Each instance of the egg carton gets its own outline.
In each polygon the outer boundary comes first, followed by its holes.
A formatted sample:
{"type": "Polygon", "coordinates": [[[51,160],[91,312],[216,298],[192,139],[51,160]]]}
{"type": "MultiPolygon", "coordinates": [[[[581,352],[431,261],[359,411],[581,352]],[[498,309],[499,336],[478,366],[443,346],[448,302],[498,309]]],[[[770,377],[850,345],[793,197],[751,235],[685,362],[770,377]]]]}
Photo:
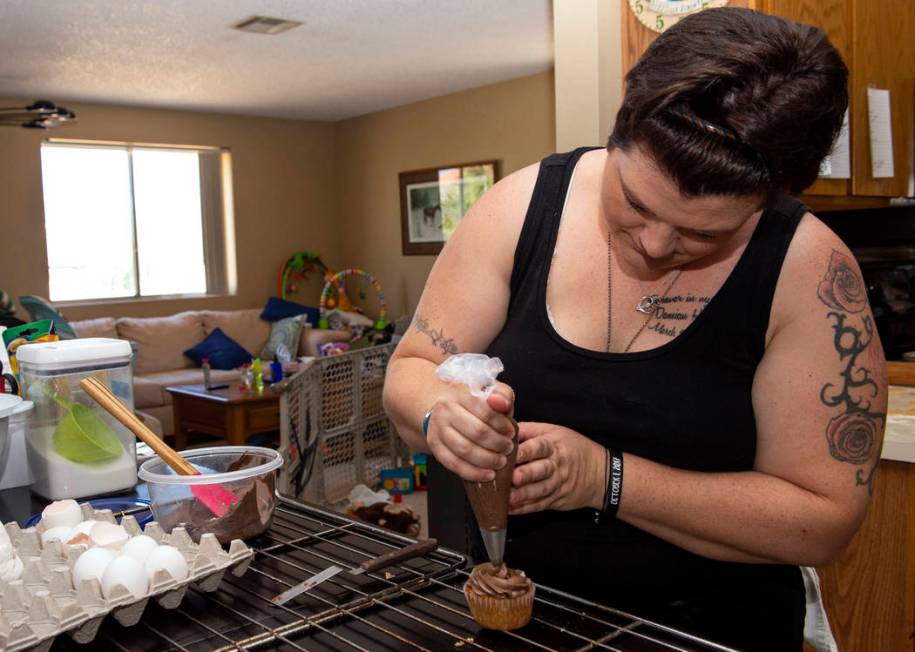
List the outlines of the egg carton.
{"type": "MultiPolygon", "coordinates": [[[[22,529],[15,522],[4,525],[14,548],[25,565],[20,579],[6,583],[0,582],[0,649],[12,652],[28,649],[44,652],[49,649],[57,636],[66,633],[80,644],[92,642],[105,616],[110,615],[123,626],[133,626],[139,621],[148,603],[153,599],[166,609],[174,609],[180,605],[189,585],[194,584],[200,591],[211,592],[217,589],[226,572],[241,577],[248,567],[254,552],[242,541],[235,539],[225,551],[212,533],[204,534],[196,544],[183,527],[175,527],[169,535],[154,521],[141,528],[132,515],[122,517],[121,524],[130,536],[145,534],[159,543],[174,546],[183,554],[188,564],[189,576],[177,582],[165,570],[159,570],[151,580],[147,595],[138,600],[122,585],[116,585],[106,599],[97,579],[83,580],[77,588],[73,588],[72,573],[78,557],[89,548],[85,545],[68,545],[54,539],[42,547],[41,538],[42,526],[22,529]]],[[[95,510],[88,504],[81,504],[83,518],[117,523],[111,510],[95,510]]]]}

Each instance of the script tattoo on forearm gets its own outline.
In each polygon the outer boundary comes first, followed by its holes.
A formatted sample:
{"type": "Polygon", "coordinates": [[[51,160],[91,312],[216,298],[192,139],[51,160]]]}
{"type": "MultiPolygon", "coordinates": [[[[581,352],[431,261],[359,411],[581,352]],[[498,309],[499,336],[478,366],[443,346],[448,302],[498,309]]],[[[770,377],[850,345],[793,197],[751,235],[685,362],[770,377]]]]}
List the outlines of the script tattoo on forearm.
{"type": "Polygon", "coordinates": [[[446,356],[458,353],[457,346],[452,338],[446,338],[441,329],[437,331],[430,326],[428,320],[421,315],[417,315],[415,322],[416,330],[428,336],[432,341],[433,345],[437,346],[442,352],[446,356]]]}
{"type": "Polygon", "coordinates": [[[863,486],[872,494],[877,462],[867,471],[867,466],[874,456],[877,441],[886,419],[885,413],[871,410],[872,402],[878,395],[879,388],[872,375],[874,369],[870,369],[858,358],[870,347],[879,347],[872,318],[866,311],[867,305],[866,292],[861,278],[855,271],[848,257],[834,250],[830,259],[828,270],[818,287],[818,298],[830,309],[826,318],[832,322],[834,347],[843,366],[839,382],[828,382],[820,390],[820,401],[829,407],[841,408],[841,412],[831,419],[825,431],[830,453],[835,460],[861,466],[856,472],[856,485],[863,486]]]}

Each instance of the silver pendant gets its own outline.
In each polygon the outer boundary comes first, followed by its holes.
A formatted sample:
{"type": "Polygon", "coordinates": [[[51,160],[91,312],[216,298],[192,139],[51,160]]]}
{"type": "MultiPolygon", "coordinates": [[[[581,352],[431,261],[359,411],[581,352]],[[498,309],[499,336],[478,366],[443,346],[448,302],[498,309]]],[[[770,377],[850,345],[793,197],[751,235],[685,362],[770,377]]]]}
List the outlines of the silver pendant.
{"type": "Polygon", "coordinates": [[[661,300],[660,296],[656,294],[650,295],[643,295],[635,307],[636,311],[640,312],[647,315],[652,315],[661,307],[661,300]]]}

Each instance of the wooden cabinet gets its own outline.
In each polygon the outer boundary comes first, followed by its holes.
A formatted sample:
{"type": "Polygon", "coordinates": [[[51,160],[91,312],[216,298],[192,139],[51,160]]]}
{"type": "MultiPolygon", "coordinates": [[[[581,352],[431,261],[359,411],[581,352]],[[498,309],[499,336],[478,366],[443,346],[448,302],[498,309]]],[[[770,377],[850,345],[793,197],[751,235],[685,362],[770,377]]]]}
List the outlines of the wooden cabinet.
{"type": "Polygon", "coordinates": [[[908,0],[757,0],[759,10],[821,27],[845,59],[849,69],[851,180],[819,180],[807,193],[813,195],[851,195],[857,197],[894,197],[910,195],[915,151],[913,139],[913,114],[915,100],[915,5],[908,0]],[[890,178],[874,178],[872,173],[867,91],[870,87],[890,90],[894,163],[894,176],[890,178]]]}
{"type": "MultiPolygon", "coordinates": [[[[844,58],[849,68],[851,180],[819,179],[805,194],[806,202],[816,210],[880,206],[887,205],[889,197],[910,196],[913,192],[913,159],[915,155],[913,116],[915,109],[915,3],[910,0],[733,0],[728,5],[747,7],[821,27],[844,58]],[[894,162],[894,177],[882,179],[872,176],[867,94],[868,87],[890,90],[894,162]]],[[[621,41],[624,74],[657,36],[639,23],[624,0],[621,41]]]]}
{"type": "Polygon", "coordinates": [[[853,0],[851,4],[853,32],[852,59],[851,102],[856,111],[851,120],[853,150],[852,194],[872,196],[903,196],[912,194],[911,184],[915,146],[913,142],[913,111],[915,107],[915,8],[911,0],[853,0]],[[871,175],[871,166],[867,107],[867,91],[869,87],[890,89],[891,103],[895,177],[875,180],[871,175]]]}
{"type": "Polygon", "coordinates": [[[873,498],[866,519],[842,557],[835,563],[817,569],[821,582],[824,603],[840,651],[851,651],[912,652],[915,648],[913,633],[915,629],[915,464],[882,459],[876,479],[873,498]]]}
{"type": "MultiPolygon", "coordinates": [[[[803,23],[817,26],[825,32],[848,65],[851,60],[851,37],[849,7],[849,0],[759,0],[757,8],[768,13],[785,17],[803,23]]],[[[842,179],[818,179],[806,192],[812,195],[849,195],[850,181],[842,179]]]]}
{"type": "MultiPolygon", "coordinates": [[[[631,9],[627,0],[621,0],[622,10],[621,28],[622,30],[621,39],[622,55],[621,60],[623,76],[627,73],[646,49],[657,38],[658,33],[647,28],[641,24],[631,9]]],[[[733,7],[754,8],[758,0],[731,0],[727,5],[733,7]]]]}

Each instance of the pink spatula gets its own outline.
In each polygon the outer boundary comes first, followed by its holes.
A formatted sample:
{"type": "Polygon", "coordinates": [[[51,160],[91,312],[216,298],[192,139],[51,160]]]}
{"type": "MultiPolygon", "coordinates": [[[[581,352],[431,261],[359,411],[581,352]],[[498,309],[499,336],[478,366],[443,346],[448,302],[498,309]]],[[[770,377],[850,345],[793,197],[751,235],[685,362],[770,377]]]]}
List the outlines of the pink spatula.
{"type": "MultiPolygon", "coordinates": [[[[201,475],[198,470],[150,430],[122,403],[117,399],[103,383],[92,376],[79,381],[81,388],[101,406],[145,443],[179,475],[201,475]]],[[[240,501],[237,497],[219,484],[191,484],[190,489],[194,496],[199,500],[217,517],[225,515],[231,505],[240,501]]]]}

